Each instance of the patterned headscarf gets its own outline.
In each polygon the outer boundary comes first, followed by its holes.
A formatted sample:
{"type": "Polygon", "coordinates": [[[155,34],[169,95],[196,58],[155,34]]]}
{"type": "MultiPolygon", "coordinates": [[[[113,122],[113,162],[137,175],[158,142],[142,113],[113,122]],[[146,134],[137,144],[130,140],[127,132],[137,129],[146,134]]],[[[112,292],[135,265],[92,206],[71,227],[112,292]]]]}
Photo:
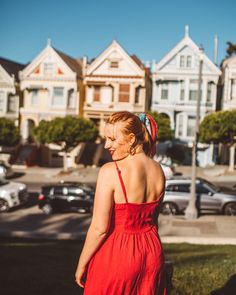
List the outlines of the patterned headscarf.
{"type": "Polygon", "coordinates": [[[141,113],[140,115],[139,113],[139,118],[141,121],[145,126],[147,130],[152,142],[151,153],[151,157],[153,157],[156,153],[156,149],[155,144],[157,140],[158,131],[158,127],[154,119],[149,114],[141,113]]]}

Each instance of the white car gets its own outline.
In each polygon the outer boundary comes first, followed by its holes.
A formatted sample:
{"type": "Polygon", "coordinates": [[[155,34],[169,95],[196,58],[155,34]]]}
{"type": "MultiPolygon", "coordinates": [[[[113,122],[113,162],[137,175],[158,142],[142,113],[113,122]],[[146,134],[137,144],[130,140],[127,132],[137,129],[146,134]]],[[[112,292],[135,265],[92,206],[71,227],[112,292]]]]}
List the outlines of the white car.
{"type": "Polygon", "coordinates": [[[8,178],[13,176],[14,175],[14,171],[12,170],[11,166],[1,161],[0,162],[0,178],[8,178]]]}
{"type": "Polygon", "coordinates": [[[18,206],[27,202],[28,198],[28,193],[26,185],[22,183],[12,182],[7,181],[3,179],[0,179],[0,213],[2,212],[6,212],[11,208],[18,206]]]}

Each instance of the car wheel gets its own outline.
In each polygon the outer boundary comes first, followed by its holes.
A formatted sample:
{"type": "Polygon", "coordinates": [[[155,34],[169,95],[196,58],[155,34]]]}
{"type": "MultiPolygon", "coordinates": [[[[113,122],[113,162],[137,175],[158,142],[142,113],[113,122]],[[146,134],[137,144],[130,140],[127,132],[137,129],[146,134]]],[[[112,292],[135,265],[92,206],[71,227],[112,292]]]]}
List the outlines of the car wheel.
{"type": "Polygon", "coordinates": [[[224,209],[224,213],[225,215],[236,216],[236,203],[232,203],[234,202],[230,203],[229,203],[225,205],[224,209]]]}
{"type": "Polygon", "coordinates": [[[9,205],[7,201],[3,199],[0,199],[0,212],[7,212],[9,209],[9,205]]]}
{"type": "Polygon", "coordinates": [[[171,202],[164,202],[162,205],[161,209],[161,213],[165,215],[175,215],[179,212],[178,211],[176,204],[175,204],[171,202]]]}
{"type": "Polygon", "coordinates": [[[53,209],[51,205],[50,204],[46,204],[41,208],[44,213],[48,215],[52,214],[53,213],[53,209]]]}

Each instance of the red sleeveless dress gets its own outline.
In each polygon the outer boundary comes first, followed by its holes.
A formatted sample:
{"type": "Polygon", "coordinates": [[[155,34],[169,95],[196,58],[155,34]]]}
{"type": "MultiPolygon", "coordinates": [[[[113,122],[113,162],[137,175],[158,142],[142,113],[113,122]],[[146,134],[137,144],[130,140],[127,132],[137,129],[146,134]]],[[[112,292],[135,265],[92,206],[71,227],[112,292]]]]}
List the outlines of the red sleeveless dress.
{"type": "Polygon", "coordinates": [[[84,290],[84,295],[166,295],[164,267],[164,258],[163,251],[155,223],[155,219],[157,216],[157,212],[162,200],[162,196],[156,201],[140,204],[128,202],[125,188],[120,171],[116,165],[124,195],[125,203],[114,205],[113,213],[111,220],[109,235],[90,261],[88,268],[87,277],[84,290]]]}

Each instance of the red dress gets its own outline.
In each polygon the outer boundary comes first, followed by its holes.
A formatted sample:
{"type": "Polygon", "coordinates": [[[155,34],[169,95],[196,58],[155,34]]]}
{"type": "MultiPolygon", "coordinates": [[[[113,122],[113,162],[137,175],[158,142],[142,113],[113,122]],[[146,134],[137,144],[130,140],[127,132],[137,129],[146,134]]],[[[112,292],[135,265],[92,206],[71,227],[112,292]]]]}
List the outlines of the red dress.
{"type": "Polygon", "coordinates": [[[156,201],[140,204],[128,202],[125,187],[119,170],[117,166],[118,173],[124,194],[125,203],[119,204],[115,204],[112,216],[109,235],[89,263],[87,277],[84,290],[84,295],[166,295],[164,267],[164,257],[162,247],[155,223],[156,213],[162,199],[162,197],[156,201]]]}

